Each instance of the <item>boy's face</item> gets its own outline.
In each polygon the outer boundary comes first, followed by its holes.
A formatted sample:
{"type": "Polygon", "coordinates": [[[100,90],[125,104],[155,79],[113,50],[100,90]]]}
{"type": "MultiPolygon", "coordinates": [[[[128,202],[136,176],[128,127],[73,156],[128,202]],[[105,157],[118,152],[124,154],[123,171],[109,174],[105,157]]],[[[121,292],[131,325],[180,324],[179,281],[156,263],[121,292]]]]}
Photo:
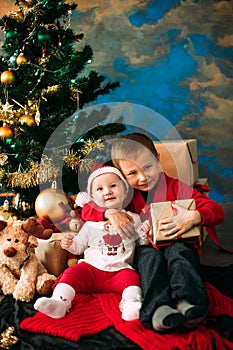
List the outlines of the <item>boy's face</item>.
{"type": "Polygon", "coordinates": [[[100,175],[93,180],[92,185],[92,192],[91,196],[93,200],[98,206],[108,208],[120,210],[122,209],[123,202],[126,196],[126,190],[124,185],[122,181],[116,174],[112,173],[106,173],[100,175]]]}
{"type": "Polygon", "coordinates": [[[149,150],[145,148],[136,158],[135,161],[123,159],[119,161],[120,170],[124,175],[130,186],[141,191],[148,191],[154,188],[158,180],[161,171],[161,167],[159,161],[149,150]]]}

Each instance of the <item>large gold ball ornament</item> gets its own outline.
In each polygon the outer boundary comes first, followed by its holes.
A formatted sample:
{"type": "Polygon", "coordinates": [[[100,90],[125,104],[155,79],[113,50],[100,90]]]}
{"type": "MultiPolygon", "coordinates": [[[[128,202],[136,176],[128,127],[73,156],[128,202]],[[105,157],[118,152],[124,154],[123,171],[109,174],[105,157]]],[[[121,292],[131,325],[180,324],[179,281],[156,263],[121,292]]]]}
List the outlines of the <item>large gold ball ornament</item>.
{"type": "Polygon", "coordinates": [[[27,63],[28,60],[27,59],[23,53],[20,53],[16,60],[17,65],[20,65],[24,63],[27,63]]]}
{"type": "Polygon", "coordinates": [[[15,80],[15,76],[14,72],[10,70],[8,70],[4,71],[1,75],[1,83],[5,84],[10,85],[14,84],[15,80]]]}
{"type": "Polygon", "coordinates": [[[2,125],[4,126],[0,127],[0,138],[4,139],[8,139],[13,137],[13,132],[12,128],[6,125],[2,125]]]}
{"type": "Polygon", "coordinates": [[[50,188],[43,190],[37,197],[35,203],[35,210],[38,217],[41,218],[47,219],[53,222],[58,222],[64,219],[67,215],[67,211],[66,209],[69,205],[69,199],[68,195],[64,192],[60,190],[55,190],[51,188],[50,188]]]}
{"type": "Polygon", "coordinates": [[[22,125],[25,124],[30,127],[32,127],[36,125],[36,123],[34,118],[35,117],[29,114],[24,114],[26,115],[22,115],[19,119],[19,121],[22,125]]]}

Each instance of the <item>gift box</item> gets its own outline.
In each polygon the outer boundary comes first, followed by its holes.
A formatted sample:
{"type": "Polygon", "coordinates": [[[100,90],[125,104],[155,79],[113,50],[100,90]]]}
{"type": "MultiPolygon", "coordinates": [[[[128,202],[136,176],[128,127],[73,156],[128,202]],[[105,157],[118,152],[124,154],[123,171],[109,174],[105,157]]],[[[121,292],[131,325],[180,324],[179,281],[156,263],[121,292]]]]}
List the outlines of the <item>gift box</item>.
{"type": "MultiPolygon", "coordinates": [[[[152,239],[155,244],[171,242],[177,241],[168,237],[164,237],[158,229],[159,223],[160,220],[176,215],[176,209],[172,208],[172,204],[176,204],[183,208],[187,210],[195,210],[196,207],[194,199],[189,199],[185,200],[177,200],[173,202],[169,201],[156,203],[152,203],[150,206],[151,211],[152,227],[152,239]]],[[[197,240],[200,236],[200,231],[199,226],[195,226],[185,233],[180,236],[179,239],[193,241],[197,240]]]]}
{"type": "Polygon", "coordinates": [[[62,233],[53,233],[51,237],[47,240],[37,239],[38,241],[38,245],[35,249],[35,253],[40,262],[45,266],[49,273],[51,273],[57,276],[64,271],[67,267],[67,265],[68,251],[65,250],[61,248],[60,242],[62,237],[62,233]]]}
{"type": "Polygon", "coordinates": [[[171,177],[176,178],[186,183],[191,186],[199,179],[198,168],[197,139],[187,139],[185,140],[164,141],[158,142],[154,142],[155,146],[157,150],[160,155],[160,163],[164,172],[171,177]]]}

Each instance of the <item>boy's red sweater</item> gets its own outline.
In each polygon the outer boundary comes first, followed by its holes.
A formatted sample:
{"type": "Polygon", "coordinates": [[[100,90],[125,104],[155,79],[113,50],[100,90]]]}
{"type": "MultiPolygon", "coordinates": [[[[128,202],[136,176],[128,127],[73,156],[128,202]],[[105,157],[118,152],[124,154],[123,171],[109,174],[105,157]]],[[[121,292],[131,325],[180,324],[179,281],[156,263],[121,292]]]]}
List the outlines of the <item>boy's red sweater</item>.
{"type": "MultiPolygon", "coordinates": [[[[214,227],[224,221],[224,211],[220,205],[195,189],[176,179],[169,177],[166,173],[161,173],[161,175],[152,196],[152,202],[156,203],[159,202],[180,200],[194,198],[196,205],[196,210],[198,210],[202,218],[201,226],[205,226],[210,238],[216,235],[214,227]]],[[[141,215],[142,220],[148,218],[150,206],[150,203],[146,203],[142,192],[136,189],[133,192],[131,200],[125,209],[141,215]]],[[[82,219],[85,221],[100,221],[104,220],[104,212],[107,208],[98,207],[94,202],[90,202],[84,206],[82,210],[82,219]]]]}

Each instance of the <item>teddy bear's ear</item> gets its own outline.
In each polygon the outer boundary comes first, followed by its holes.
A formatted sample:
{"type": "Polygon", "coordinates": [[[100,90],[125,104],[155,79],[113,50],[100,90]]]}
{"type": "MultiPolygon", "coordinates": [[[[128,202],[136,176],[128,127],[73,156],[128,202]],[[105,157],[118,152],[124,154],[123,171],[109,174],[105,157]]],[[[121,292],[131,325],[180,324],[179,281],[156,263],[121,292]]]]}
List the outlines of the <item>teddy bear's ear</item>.
{"type": "Polygon", "coordinates": [[[0,220],[0,231],[1,231],[7,226],[7,222],[2,220],[0,220]]]}
{"type": "Polygon", "coordinates": [[[51,229],[44,229],[44,227],[39,223],[37,221],[35,217],[29,217],[22,225],[22,229],[29,234],[42,239],[46,239],[50,238],[53,232],[53,230],[51,229]]]}

